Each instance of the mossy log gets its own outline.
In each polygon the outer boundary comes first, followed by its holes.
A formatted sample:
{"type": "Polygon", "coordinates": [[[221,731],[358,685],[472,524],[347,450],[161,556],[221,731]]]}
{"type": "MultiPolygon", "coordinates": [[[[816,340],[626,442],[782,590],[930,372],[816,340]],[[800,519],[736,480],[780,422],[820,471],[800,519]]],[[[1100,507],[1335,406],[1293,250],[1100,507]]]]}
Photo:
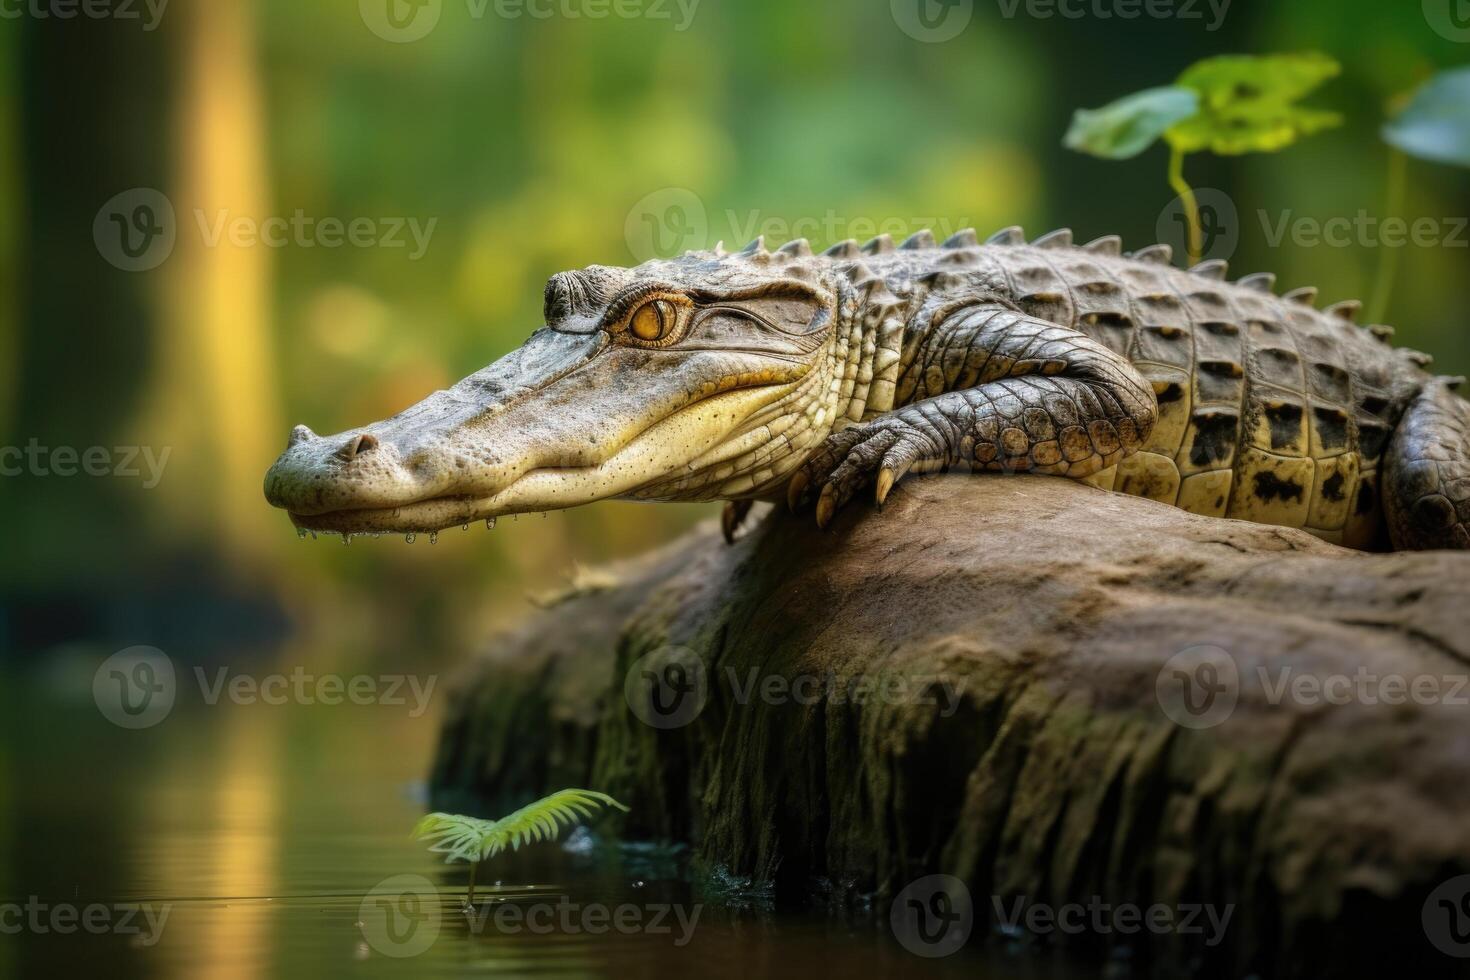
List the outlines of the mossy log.
{"type": "Polygon", "coordinates": [[[803,518],[773,511],[730,548],[709,525],[639,560],[600,571],[492,646],[456,687],[432,780],[438,802],[473,798],[505,806],[562,786],[594,786],[634,805],[626,834],[688,841],[701,861],[772,885],[782,899],[809,896],[814,883],[885,902],[916,878],[941,871],[963,880],[973,900],[978,943],[1011,903],[1212,904],[1232,911],[1222,943],[1183,933],[1048,935],[1100,956],[1123,944],[1154,971],[1189,968],[1208,975],[1358,975],[1377,966],[1450,974],[1470,961],[1449,957],[1426,914],[1431,893],[1470,866],[1470,554],[1366,554],[1341,549],[1296,531],[1207,518],[1054,478],[937,476],[904,481],[881,513],[864,503],[847,507],[825,533],[803,518]],[[646,724],[635,711],[641,667],[673,657],[702,670],[703,708],[671,728],[646,724]]]}

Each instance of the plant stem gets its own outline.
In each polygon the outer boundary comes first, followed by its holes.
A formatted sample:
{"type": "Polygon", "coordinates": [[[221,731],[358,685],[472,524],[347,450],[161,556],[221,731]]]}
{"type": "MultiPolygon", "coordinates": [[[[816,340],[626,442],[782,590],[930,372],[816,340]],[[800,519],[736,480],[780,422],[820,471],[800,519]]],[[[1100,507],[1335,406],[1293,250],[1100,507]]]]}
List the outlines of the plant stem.
{"type": "Polygon", "coordinates": [[[468,891],[466,903],[468,907],[473,908],[475,881],[479,862],[473,860],[470,864],[468,891]]]}
{"type": "Polygon", "coordinates": [[[1184,152],[1177,147],[1172,147],[1169,165],[1168,178],[1171,188],[1175,190],[1184,209],[1188,230],[1188,253],[1190,265],[1198,264],[1202,258],[1202,232],[1197,202],[1194,191],[1185,179],[1183,173],[1184,152]]]}
{"type": "MultiPolygon", "coordinates": [[[[1379,259],[1373,299],[1369,308],[1368,323],[1381,323],[1386,315],[1398,270],[1401,248],[1387,246],[1381,238],[1378,245],[1379,259]]],[[[1401,215],[1404,208],[1408,159],[1405,153],[1393,147],[1389,155],[1384,220],[1401,215]]]]}

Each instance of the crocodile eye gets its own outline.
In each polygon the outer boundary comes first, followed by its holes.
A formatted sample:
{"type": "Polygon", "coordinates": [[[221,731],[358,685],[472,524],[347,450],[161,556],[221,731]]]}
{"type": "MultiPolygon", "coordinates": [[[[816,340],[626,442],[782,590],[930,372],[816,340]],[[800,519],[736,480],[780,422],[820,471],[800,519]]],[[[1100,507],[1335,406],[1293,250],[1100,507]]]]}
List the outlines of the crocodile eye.
{"type": "Polygon", "coordinates": [[[646,342],[656,342],[662,340],[672,332],[677,322],[678,312],[672,303],[666,300],[656,299],[646,303],[636,310],[629,322],[629,329],[634,336],[646,342]]]}

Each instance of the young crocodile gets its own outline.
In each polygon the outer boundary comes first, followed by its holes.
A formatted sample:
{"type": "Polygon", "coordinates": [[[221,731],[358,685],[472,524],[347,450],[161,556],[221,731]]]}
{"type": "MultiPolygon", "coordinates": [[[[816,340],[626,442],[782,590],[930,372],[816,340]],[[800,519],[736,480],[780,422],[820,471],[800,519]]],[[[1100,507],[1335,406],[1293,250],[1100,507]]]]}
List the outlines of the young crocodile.
{"type": "Polygon", "coordinates": [[[814,500],[818,524],[869,484],[880,506],[896,480],[911,472],[961,469],[1059,474],[1210,515],[1294,527],[1355,548],[1470,548],[1470,406],[1450,392],[1457,380],[1430,376],[1425,355],[1388,346],[1388,327],[1355,327],[1356,301],[1316,310],[1314,288],[1274,296],[1269,273],[1227,283],[1221,260],[1178,270],[1165,244],[1123,255],[1117,236],[1076,247],[1065,229],[1028,243],[1011,227],[980,243],[970,230],[939,244],[925,231],[896,246],[886,235],[860,246],[847,240],[816,256],[803,239],[769,252],[760,239],[735,255],[718,248],[627,268],[597,266],[553,276],[545,291],[545,325],[513,353],[391,419],[326,438],[300,425],[266,479],[266,496],[302,529],[343,532],[428,531],[504,514],[562,508],[611,497],[651,500],[725,500],[728,536],[756,499],[787,497],[794,508],[814,500]]]}

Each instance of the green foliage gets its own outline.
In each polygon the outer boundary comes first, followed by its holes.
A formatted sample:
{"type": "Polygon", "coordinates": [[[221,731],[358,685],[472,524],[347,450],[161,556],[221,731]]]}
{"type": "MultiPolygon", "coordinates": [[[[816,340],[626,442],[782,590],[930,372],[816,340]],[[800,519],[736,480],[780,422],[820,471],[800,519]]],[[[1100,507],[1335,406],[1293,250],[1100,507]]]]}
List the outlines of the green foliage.
{"type": "Polygon", "coordinates": [[[1142,153],[1175,124],[1194,116],[1200,108],[1199,94],[1191,89],[1176,86],[1150,89],[1125,97],[1096,110],[1077,109],[1064,140],[1065,147],[1106,159],[1128,159],[1142,153]]]}
{"type": "Polygon", "coordinates": [[[1181,153],[1208,151],[1222,155],[1278,151],[1311,134],[1340,125],[1343,118],[1337,113],[1299,106],[1295,103],[1341,72],[1338,62],[1323,54],[1308,52],[1263,56],[1228,55],[1203,60],[1186,69],[1175,83],[1199,94],[1200,113],[1170,128],[1165,138],[1181,153]]]}
{"type": "Polygon", "coordinates": [[[567,789],[552,794],[497,820],[488,820],[455,814],[431,813],[421,819],[412,831],[415,839],[431,841],[430,851],[447,854],[446,862],[462,861],[479,862],[507,849],[517,850],[522,844],[555,838],[564,825],[570,827],[581,818],[593,816],[601,804],[628,812],[629,808],[604,793],[580,789],[567,789]]]}
{"type": "Polygon", "coordinates": [[[1415,94],[1405,109],[1383,127],[1382,136],[1389,144],[1413,157],[1435,162],[1470,167],[1470,67],[1441,73],[1433,78],[1415,94]]]}

